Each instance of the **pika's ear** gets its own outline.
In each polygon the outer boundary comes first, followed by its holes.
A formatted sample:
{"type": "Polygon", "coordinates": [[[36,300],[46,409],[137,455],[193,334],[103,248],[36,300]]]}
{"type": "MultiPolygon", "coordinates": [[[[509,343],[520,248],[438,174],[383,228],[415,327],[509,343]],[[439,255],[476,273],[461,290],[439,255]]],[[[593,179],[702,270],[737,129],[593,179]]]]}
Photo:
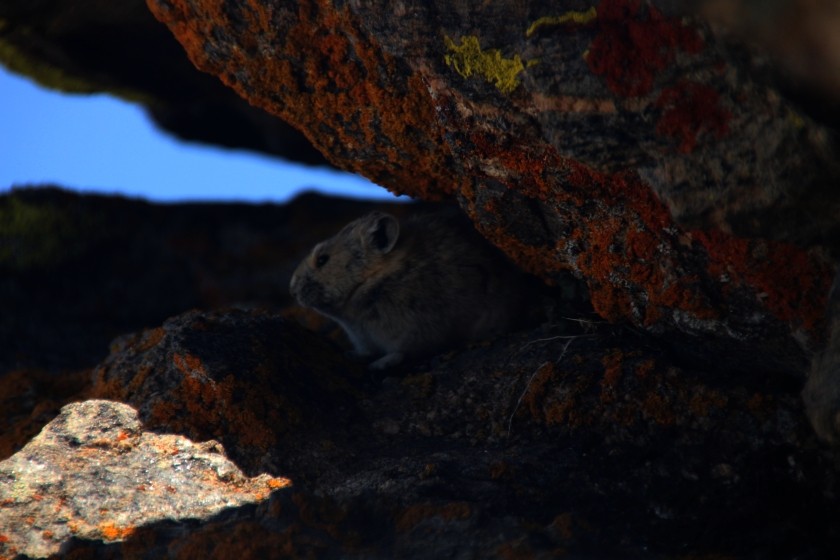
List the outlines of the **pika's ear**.
{"type": "Polygon", "coordinates": [[[392,250],[399,236],[399,224],[396,218],[389,214],[378,212],[374,212],[364,217],[361,230],[362,242],[366,248],[385,254],[392,250]]]}

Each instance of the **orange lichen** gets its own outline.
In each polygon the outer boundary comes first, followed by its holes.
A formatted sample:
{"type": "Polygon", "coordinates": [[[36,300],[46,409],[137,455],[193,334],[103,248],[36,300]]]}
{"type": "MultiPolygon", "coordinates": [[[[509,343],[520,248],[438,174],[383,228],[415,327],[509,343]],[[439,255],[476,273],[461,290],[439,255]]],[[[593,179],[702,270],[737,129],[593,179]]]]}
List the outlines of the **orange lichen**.
{"type": "Polygon", "coordinates": [[[174,365],[185,375],[198,375],[204,378],[208,375],[201,361],[198,357],[187,354],[188,355],[174,354],[173,359],[174,365]]]}
{"type": "MultiPolygon", "coordinates": [[[[274,430],[266,423],[274,420],[282,426],[282,420],[267,413],[261,414],[267,406],[260,398],[255,387],[243,387],[247,396],[244,401],[233,397],[239,385],[234,375],[229,375],[218,381],[198,378],[185,374],[180,385],[167,400],[158,402],[152,409],[149,420],[156,425],[165,425],[177,431],[183,431],[201,439],[220,438],[225,435],[236,437],[241,444],[266,449],[277,442],[274,430]]],[[[176,361],[176,367],[180,362],[186,371],[195,371],[188,364],[187,360],[176,361]]]]}
{"type": "Polygon", "coordinates": [[[510,542],[506,542],[498,545],[495,551],[495,556],[503,560],[534,560],[536,557],[535,553],[529,542],[523,536],[510,542]]]}
{"type": "Polygon", "coordinates": [[[572,514],[569,511],[556,516],[553,521],[549,524],[549,528],[552,530],[562,538],[566,540],[570,540],[573,538],[574,534],[572,530],[573,520],[572,514]]]}
{"type": "Polygon", "coordinates": [[[430,518],[436,517],[446,521],[451,521],[468,519],[472,514],[472,508],[467,502],[451,502],[443,505],[429,504],[419,504],[410,506],[402,511],[399,515],[396,521],[396,527],[399,532],[405,532],[409,531],[422,522],[430,518]]]}
{"type": "Polygon", "coordinates": [[[492,480],[508,479],[513,476],[511,465],[505,461],[497,461],[490,465],[490,476],[492,480]]]}
{"type": "Polygon", "coordinates": [[[765,420],[777,410],[777,406],[773,398],[767,395],[756,393],[747,400],[746,407],[755,418],[759,420],[765,420]]]}
{"type": "Polygon", "coordinates": [[[654,391],[650,391],[644,398],[640,405],[643,415],[647,418],[652,420],[658,424],[664,426],[670,426],[676,424],[676,417],[675,404],[668,399],[654,391]]]}
{"type": "MultiPolygon", "coordinates": [[[[480,219],[481,232],[528,271],[547,280],[561,270],[573,268],[587,280],[594,309],[604,317],[614,321],[631,318],[645,326],[656,325],[667,314],[679,309],[699,319],[716,319],[721,312],[712,306],[702,289],[698,275],[684,273],[678,237],[667,232],[676,230],[667,208],[634,173],[604,175],[578,163],[562,158],[550,146],[540,150],[502,143],[486,133],[474,133],[469,136],[482,160],[494,162],[494,169],[504,169],[509,175],[505,182],[524,195],[564,208],[569,222],[575,226],[564,239],[542,246],[529,245],[510,235],[503,225],[490,226],[480,219]],[[568,247],[576,247],[575,262],[569,262],[564,256],[568,247]],[[587,216],[578,216],[584,207],[587,216]]],[[[499,213],[494,201],[484,202],[484,211],[499,213]]],[[[480,214],[475,208],[467,207],[474,217],[480,214]]]]}
{"type": "Polygon", "coordinates": [[[141,342],[137,347],[139,351],[146,351],[157,345],[165,336],[165,330],[161,327],[145,330],[142,335],[141,342]]]}
{"type": "Polygon", "coordinates": [[[105,540],[122,540],[128,538],[134,533],[135,529],[134,527],[119,527],[112,522],[104,522],[99,525],[99,531],[105,540]]]}
{"type": "Polygon", "coordinates": [[[395,191],[431,199],[454,191],[447,168],[442,132],[436,128],[434,109],[421,76],[400,79],[396,60],[378,47],[349,9],[323,0],[307,0],[297,3],[290,25],[278,27],[274,8],[255,0],[241,3],[239,12],[247,15],[245,27],[231,21],[223,1],[207,0],[193,3],[180,0],[167,3],[149,3],[152,12],[169,26],[187,51],[193,63],[202,70],[219,76],[243,97],[301,130],[320,151],[339,167],[364,174],[395,191]],[[226,50],[224,56],[218,56],[218,51],[205,48],[207,37],[212,37],[217,27],[236,34],[237,47],[226,50]],[[332,128],[326,123],[343,123],[332,128]]]}
{"type": "Polygon", "coordinates": [[[281,477],[276,477],[268,480],[268,486],[272,489],[278,489],[290,487],[292,485],[292,481],[290,479],[281,477]]]}
{"type": "Polygon", "coordinates": [[[727,397],[717,391],[709,389],[692,391],[688,405],[688,409],[695,417],[708,417],[713,411],[723,409],[726,405],[728,401],[727,397]]]}
{"type": "Polygon", "coordinates": [[[603,356],[602,361],[604,368],[604,375],[601,381],[601,402],[607,404],[615,400],[615,392],[623,370],[623,353],[618,350],[613,350],[603,356]]]}
{"type": "Polygon", "coordinates": [[[655,360],[651,359],[647,359],[637,364],[635,370],[635,374],[639,379],[643,380],[649,376],[654,369],[656,364],[655,360]]]}

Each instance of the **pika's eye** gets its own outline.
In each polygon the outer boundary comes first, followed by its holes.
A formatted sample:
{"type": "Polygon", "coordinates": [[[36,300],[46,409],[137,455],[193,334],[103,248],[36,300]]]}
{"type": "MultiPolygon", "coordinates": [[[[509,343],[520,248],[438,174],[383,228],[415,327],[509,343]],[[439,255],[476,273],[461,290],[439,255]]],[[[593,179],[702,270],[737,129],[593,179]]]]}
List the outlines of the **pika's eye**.
{"type": "Polygon", "coordinates": [[[328,254],[320,254],[316,259],[315,264],[316,268],[320,268],[324,266],[329,260],[329,258],[330,258],[328,254]]]}

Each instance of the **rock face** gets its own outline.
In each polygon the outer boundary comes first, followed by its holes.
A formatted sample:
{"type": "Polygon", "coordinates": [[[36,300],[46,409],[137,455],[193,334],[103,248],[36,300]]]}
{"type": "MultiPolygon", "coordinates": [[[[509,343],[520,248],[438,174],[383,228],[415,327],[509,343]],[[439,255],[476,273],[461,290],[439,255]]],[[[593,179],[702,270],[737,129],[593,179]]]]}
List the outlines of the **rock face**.
{"type": "Polygon", "coordinates": [[[149,7],[175,34],[196,66],[219,77],[250,102],[295,124],[337,165],[364,174],[394,191],[424,198],[455,195],[481,232],[523,267],[551,283],[565,269],[587,281],[597,313],[612,321],[625,320],[653,332],[674,331],[754,340],[793,331],[801,341],[817,337],[834,266],[821,255],[789,243],[836,245],[839,213],[837,146],[832,131],[814,120],[764,78],[766,67],[744,55],[742,47],[714,35],[707,27],[667,8],[673,3],[605,0],[584,8],[578,3],[400,2],[337,3],[315,0],[293,4],[256,0],[233,6],[220,0],[150,0],[149,7]]]}
{"type": "Polygon", "coordinates": [[[121,541],[133,535],[139,525],[159,521],[210,517],[226,509],[264,500],[272,490],[288,486],[290,481],[263,475],[249,480],[222,453],[221,446],[215,442],[197,444],[179,435],[160,435],[143,431],[135,413],[129,406],[114,402],[93,400],[70,405],[19,453],[0,464],[0,555],[7,557],[18,555],[41,557],[56,554],[74,538],[82,540],[121,541]]]}
{"type": "Polygon", "coordinates": [[[140,423],[130,407],[99,399],[69,406],[26,447],[0,465],[1,555],[25,553],[37,558],[57,550],[82,557],[167,556],[224,558],[233,550],[241,556],[377,558],[505,557],[682,557],[686,554],[728,557],[821,557],[840,547],[835,490],[838,457],[818,447],[788,375],[756,370],[738,377],[715,375],[647,338],[600,323],[583,332],[573,324],[521,332],[375,377],[318,335],[278,316],[261,312],[190,312],[120,341],[97,371],[93,395],[121,399],[138,406],[140,423]],[[198,440],[219,435],[229,456],[249,475],[266,474],[249,480],[218,453],[219,444],[196,445],[175,432],[198,440]]]}

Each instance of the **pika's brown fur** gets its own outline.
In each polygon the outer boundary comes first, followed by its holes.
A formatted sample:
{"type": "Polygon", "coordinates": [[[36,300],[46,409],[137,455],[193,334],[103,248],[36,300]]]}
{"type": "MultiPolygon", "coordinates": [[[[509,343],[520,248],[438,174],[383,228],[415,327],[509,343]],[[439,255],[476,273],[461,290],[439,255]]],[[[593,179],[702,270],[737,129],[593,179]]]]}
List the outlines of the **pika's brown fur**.
{"type": "Polygon", "coordinates": [[[298,267],[291,279],[290,291],[299,302],[333,319],[343,327],[359,355],[380,357],[370,366],[379,370],[400,363],[405,357],[429,355],[467,342],[487,338],[509,330],[525,313],[523,306],[529,292],[522,274],[480,236],[463,216],[451,212],[415,217],[402,225],[390,214],[373,212],[348,224],[335,236],[318,244],[298,267]]]}

